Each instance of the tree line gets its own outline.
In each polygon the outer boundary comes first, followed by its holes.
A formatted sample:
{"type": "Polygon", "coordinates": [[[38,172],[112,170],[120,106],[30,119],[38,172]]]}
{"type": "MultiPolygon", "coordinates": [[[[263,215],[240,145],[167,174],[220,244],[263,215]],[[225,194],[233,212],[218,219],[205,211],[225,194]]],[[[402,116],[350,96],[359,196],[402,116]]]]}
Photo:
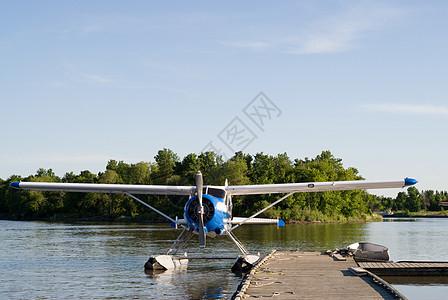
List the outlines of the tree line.
{"type": "Polygon", "coordinates": [[[448,193],[445,191],[441,191],[425,190],[420,193],[416,187],[409,187],[407,192],[399,192],[396,198],[375,196],[371,201],[370,207],[376,210],[383,211],[407,211],[411,212],[428,211],[436,212],[441,211],[445,211],[443,207],[439,206],[439,202],[448,202],[448,193]]]}
{"type": "MultiPolygon", "coordinates": [[[[238,152],[226,162],[214,152],[206,152],[199,155],[191,153],[181,159],[171,149],[159,150],[153,162],[126,163],[122,161],[110,160],[107,164],[104,172],[94,174],[87,170],[75,174],[69,171],[61,179],[50,169],[39,169],[36,174],[23,178],[15,174],[5,180],[0,179],[0,217],[14,219],[53,219],[58,220],[88,218],[98,218],[102,220],[132,219],[151,220],[160,219],[160,216],[123,194],[78,193],[27,191],[14,190],[8,186],[15,181],[123,184],[194,185],[196,171],[201,170],[206,185],[223,185],[227,178],[230,185],[251,184],[359,180],[363,179],[356,168],[344,168],[340,158],[335,158],[330,151],[324,151],[312,159],[290,159],[286,153],[274,156],[261,153],[253,155],[238,152]]],[[[369,218],[374,210],[440,210],[438,202],[448,200],[447,192],[425,191],[421,193],[414,187],[410,187],[406,192],[400,192],[395,199],[373,195],[363,191],[343,191],[308,193],[297,193],[265,212],[264,217],[303,221],[365,220],[369,218]]],[[[252,195],[233,197],[233,212],[235,216],[248,216],[278,199],[280,195],[252,195]]],[[[181,217],[188,196],[172,196],[138,195],[141,199],[169,215],[181,217]]]]}

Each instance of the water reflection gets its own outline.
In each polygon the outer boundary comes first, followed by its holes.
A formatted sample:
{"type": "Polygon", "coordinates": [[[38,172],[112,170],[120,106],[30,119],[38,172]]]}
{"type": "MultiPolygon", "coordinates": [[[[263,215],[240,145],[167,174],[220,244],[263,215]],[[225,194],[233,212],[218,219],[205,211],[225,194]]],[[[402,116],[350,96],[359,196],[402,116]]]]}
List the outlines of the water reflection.
{"type": "Polygon", "coordinates": [[[365,226],[365,224],[351,223],[349,224],[295,224],[287,225],[286,231],[282,228],[278,228],[271,226],[247,226],[242,232],[237,231],[236,233],[241,241],[251,250],[256,249],[262,250],[278,248],[286,249],[317,250],[324,250],[344,247],[356,241],[364,240],[367,236],[365,226]]]}
{"type": "MultiPolygon", "coordinates": [[[[79,298],[214,299],[230,299],[241,279],[230,272],[233,260],[190,260],[187,268],[180,271],[146,274],[143,267],[150,254],[164,254],[179,234],[166,225],[128,224],[68,224],[60,223],[0,221],[0,289],[4,298],[39,298],[54,299],[79,298]]],[[[297,224],[284,227],[248,225],[242,226],[235,231],[236,235],[251,252],[265,254],[276,248],[286,249],[321,250],[342,248],[354,242],[367,241],[388,246],[393,260],[433,260],[446,261],[448,256],[447,231],[448,219],[420,219],[404,222],[389,218],[387,222],[362,224],[315,224],[307,225],[297,224]]],[[[196,241],[190,241],[188,248],[189,255],[237,256],[239,251],[226,236],[208,240],[208,247],[200,252],[196,241]]],[[[441,280],[431,284],[431,289],[410,283],[397,282],[396,287],[411,299],[416,293],[414,288],[424,289],[427,295],[446,295],[448,284],[441,280]]]]}

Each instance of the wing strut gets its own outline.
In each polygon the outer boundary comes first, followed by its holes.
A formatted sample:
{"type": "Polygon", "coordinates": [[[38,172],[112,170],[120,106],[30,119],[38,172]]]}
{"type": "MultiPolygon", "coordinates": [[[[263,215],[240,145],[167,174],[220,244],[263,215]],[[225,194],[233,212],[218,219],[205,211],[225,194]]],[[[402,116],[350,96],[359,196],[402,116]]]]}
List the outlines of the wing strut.
{"type": "Polygon", "coordinates": [[[236,237],[231,231],[226,231],[228,235],[242,253],[243,255],[247,255],[251,254],[249,252],[244,246],[236,237]]]}
{"type": "MultiPolygon", "coordinates": [[[[124,194],[128,195],[129,196],[133,199],[137,201],[151,209],[169,220],[177,224],[179,223],[174,219],[172,218],[160,211],[143,201],[134,196],[133,195],[126,192],[124,194]]],[[[179,224],[185,229],[186,228],[183,224],[179,224]]]]}
{"type": "Polygon", "coordinates": [[[284,200],[295,193],[297,193],[294,191],[290,193],[274,202],[264,208],[251,216],[245,219],[231,228],[229,231],[231,232],[232,231],[246,222],[250,219],[251,219],[255,217],[273,206],[284,200]]]}

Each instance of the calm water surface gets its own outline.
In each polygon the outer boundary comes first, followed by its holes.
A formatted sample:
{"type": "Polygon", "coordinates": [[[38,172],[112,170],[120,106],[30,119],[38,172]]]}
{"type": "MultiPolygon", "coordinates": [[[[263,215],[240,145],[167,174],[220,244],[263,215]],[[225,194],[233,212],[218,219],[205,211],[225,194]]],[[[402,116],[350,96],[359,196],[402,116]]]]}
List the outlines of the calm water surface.
{"type": "MultiPolygon", "coordinates": [[[[82,224],[0,221],[0,294],[2,299],[61,299],[72,298],[95,299],[131,298],[150,299],[229,299],[241,280],[230,272],[231,260],[191,260],[186,269],[156,274],[145,274],[143,266],[150,254],[164,254],[179,233],[166,225],[82,224]]],[[[251,252],[269,253],[273,248],[312,250],[340,249],[356,241],[367,241],[389,246],[392,260],[427,260],[448,261],[448,219],[419,219],[405,220],[391,219],[380,223],[289,225],[283,228],[265,225],[243,225],[234,232],[251,252]]],[[[410,299],[440,299],[448,296],[448,282],[443,278],[422,284],[397,281],[394,286],[410,299]]],[[[191,241],[188,248],[189,254],[198,255],[202,254],[236,256],[238,251],[227,236],[207,240],[208,244],[204,252],[200,252],[196,243],[191,241]]]]}

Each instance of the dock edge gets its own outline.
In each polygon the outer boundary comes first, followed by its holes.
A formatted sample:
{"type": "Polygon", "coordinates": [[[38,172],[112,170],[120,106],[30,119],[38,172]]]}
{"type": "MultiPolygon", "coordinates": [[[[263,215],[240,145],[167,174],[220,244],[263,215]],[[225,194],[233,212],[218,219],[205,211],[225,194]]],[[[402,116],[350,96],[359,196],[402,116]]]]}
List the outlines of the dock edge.
{"type": "Polygon", "coordinates": [[[278,250],[274,249],[254,266],[249,273],[246,273],[243,277],[243,278],[236,291],[231,298],[233,300],[242,300],[245,292],[249,286],[251,282],[251,280],[253,276],[258,269],[260,267],[268,260],[272,257],[272,255],[278,250]]]}
{"type": "Polygon", "coordinates": [[[403,300],[407,300],[407,298],[397,290],[390,284],[386,281],[382,279],[376,275],[371,272],[367,270],[364,270],[368,273],[364,276],[368,276],[376,285],[380,286],[384,289],[390,294],[395,297],[395,299],[403,300]]]}

